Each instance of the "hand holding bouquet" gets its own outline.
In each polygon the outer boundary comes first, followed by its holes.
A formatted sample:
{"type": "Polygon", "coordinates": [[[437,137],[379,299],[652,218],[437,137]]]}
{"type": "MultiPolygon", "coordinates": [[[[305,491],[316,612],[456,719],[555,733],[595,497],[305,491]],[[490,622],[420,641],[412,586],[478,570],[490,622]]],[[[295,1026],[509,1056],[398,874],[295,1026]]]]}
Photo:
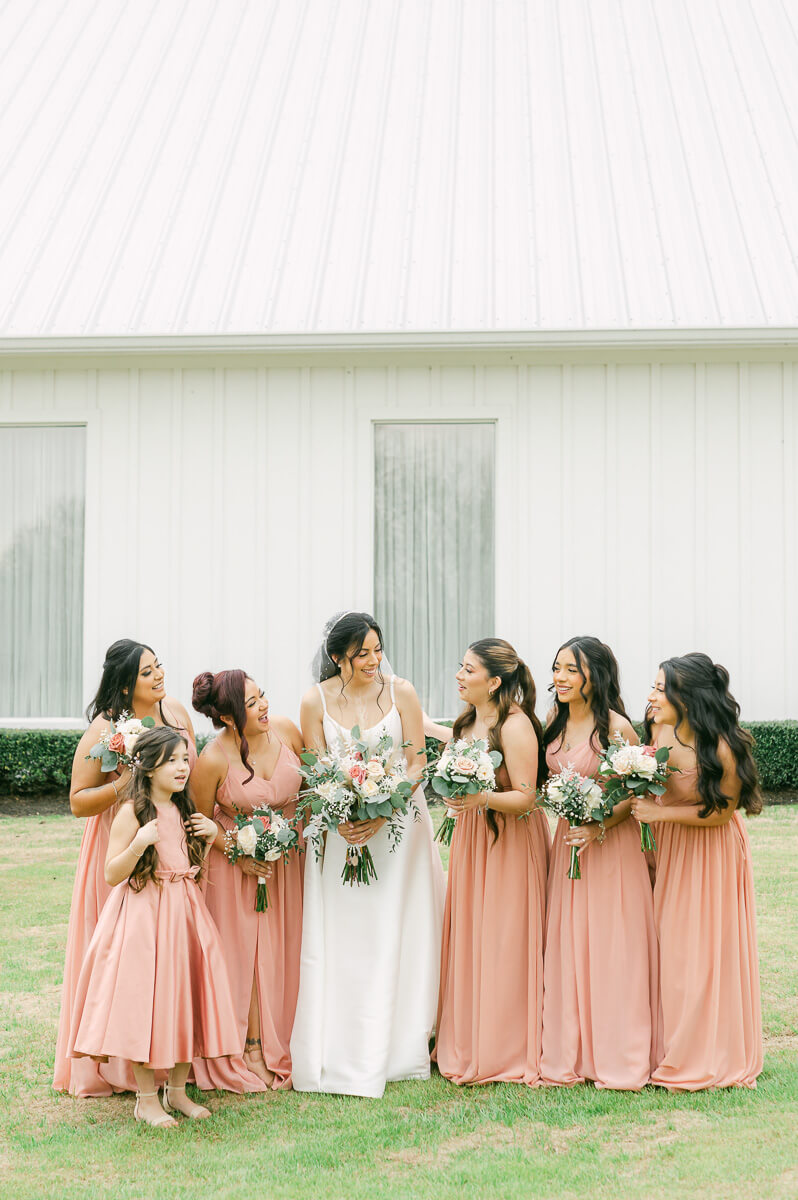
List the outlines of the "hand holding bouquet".
{"type": "MultiPolygon", "coordinates": [[[[390,850],[395,850],[403,834],[402,816],[411,811],[418,817],[418,811],[412,799],[413,783],[408,779],[403,745],[395,746],[389,734],[383,734],[373,750],[362,740],[359,726],[351,730],[350,741],[343,754],[338,755],[330,751],[305,750],[301,756],[301,771],[307,785],[300,795],[306,798],[304,835],[307,842],[314,847],[317,857],[321,855],[323,833],[349,821],[363,821],[383,818],[387,821],[390,850]]],[[[349,845],[341,878],[346,884],[367,884],[377,876],[369,846],[349,845]]]]}
{"type": "MultiPolygon", "coordinates": [[[[557,774],[551,776],[541,788],[540,799],[543,804],[558,816],[566,818],[572,828],[591,820],[602,821],[611,815],[613,804],[608,802],[602,789],[594,778],[581,775],[569,764],[557,774]]],[[[577,847],[572,844],[568,877],[572,880],[581,879],[581,874],[577,847]]]]}
{"type": "MultiPolygon", "coordinates": [[[[615,803],[629,796],[661,795],[666,791],[665,785],[668,775],[678,769],[668,765],[669,750],[666,746],[656,750],[653,746],[632,745],[618,734],[600,759],[599,772],[604,778],[604,794],[615,803]]],[[[650,825],[641,821],[641,847],[643,851],[656,850],[656,844],[650,825]]]]}
{"type": "MultiPolygon", "coordinates": [[[[448,743],[429,776],[435,794],[445,798],[491,792],[496,789],[495,772],[502,760],[502,755],[497,751],[489,751],[485,739],[461,739],[448,743]]],[[[456,812],[447,806],[446,814],[436,836],[438,841],[450,846],[455,826],[456,812]]]]}
{"type": "Polygon", "coordinates": [[[99,742],[92,747],[86,759],[101,759],[101,770],[106,773],[130,764],[134,745],[138,737],[144,730],[155,726],[154,718],[148,716],[141,719],[134,718],[126,711],[115,722],[111,721],[108,728],[102,734],[99,742]]]}
{"type": "MultiPolygon", "coordinates": [[[[289,851],[298,847],[298,834],[294,825],[268,807],[257,809],[249,816],[239,811],[235,814],[236,828],[225,832],[225,852],[230,862],[234,863],[242,856],[251,857],[260,862],[272,862],[288,855],[289,851]]],[[[266,879],[259,877],[256,893],[255,912],[265,912],[268,908],[268,892],[266,879]]]]}

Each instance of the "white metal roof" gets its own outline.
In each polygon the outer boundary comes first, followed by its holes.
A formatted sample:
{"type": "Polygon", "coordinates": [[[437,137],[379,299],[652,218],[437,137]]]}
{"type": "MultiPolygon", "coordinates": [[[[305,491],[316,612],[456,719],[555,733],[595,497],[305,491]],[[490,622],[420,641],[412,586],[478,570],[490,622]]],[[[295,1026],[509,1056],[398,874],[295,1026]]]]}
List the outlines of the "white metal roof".
{"type": "Polygon", "coordinates": [[[0,337],[14,338],[312,333],[778,328],[798,325],[798,13],[790,0],[6,0],[0,20],[0,337]]]}

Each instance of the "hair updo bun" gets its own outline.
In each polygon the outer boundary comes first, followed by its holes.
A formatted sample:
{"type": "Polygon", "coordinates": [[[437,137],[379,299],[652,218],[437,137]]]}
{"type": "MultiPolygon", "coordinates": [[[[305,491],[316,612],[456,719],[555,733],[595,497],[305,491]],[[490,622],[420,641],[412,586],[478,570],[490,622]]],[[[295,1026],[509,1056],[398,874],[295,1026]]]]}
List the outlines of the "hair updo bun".
{"type": "Polygon", "coordinates": [[[244,733],[247,717],[245,702],[246,681],[251,678],[243,669],[232,669],[215,673],[207,671],[195,677],[192,694],[192,704],[195,710],[210,719],[216,729],[226,728],[222,717],[228,717],[238,734],[241,762],[248,772],[247,783],[253,778],[254,772],[248,757],[249,747],[244,733]]]}
{"type": "Polygon", "coordinates": [[[194,680],[192,690],[192,705],[195,710],[213,721],[214,725],[217,725],[219,714],[212,700],[214,689],[214,674],[208,670],[197,675],[194,680]]]}

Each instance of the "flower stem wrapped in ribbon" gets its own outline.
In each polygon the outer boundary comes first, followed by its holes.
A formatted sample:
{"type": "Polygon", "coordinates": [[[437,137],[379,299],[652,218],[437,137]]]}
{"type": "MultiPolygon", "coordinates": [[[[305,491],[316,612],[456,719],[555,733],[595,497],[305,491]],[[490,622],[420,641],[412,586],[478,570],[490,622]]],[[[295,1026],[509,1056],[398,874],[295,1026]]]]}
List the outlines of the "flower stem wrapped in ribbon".
{"type": "MultiPolygon", "coordinates": [[[[495,772],[503,760],[499,751],[489,751],[485,739],[459,739],[448,744],[428,776],[436,794],[446,799],[462,796],[494,791],[496,787],[495,772]]],[[[451,844],[457,814],[447,806],[446,814],[436,835],[436,840],[447,846],[451,844]]]]}
{"type": "Polygon", "coordinates": [[[132,717],[130,713],[124,711],[116,721],[111,721],[108,728],[103,732],[98,743],[94,745],[86,756],[86,760],[101,759],[101,770],[105,773],[116,771],[120,766],[128,766],[132,758],[133,748],[138,737],[144,730],[155,726],[155,719],[149,716],[140,719],[132,717]]]}
{"type": "MultiPolygon", "coordinates": [[[[605,795],[615,804],[629,796],[664,795],[668,776],[679,769],[668,765],[669,750],[666,746],[658,749],[652,746],[632,745],[617,733],[599,761],[599,773],[602,777],[605,795]]],[[[641,851],[656,850],[656,843],[649,823],[640,822],[641,851]]]]}
{"type": "MultiPolygon", "coordinates": [[[[347,822],[372,820],[381,817],[386,819],[391,852],[395,850],[404,832],[403,816],[410,812],[418,819],[418,809],[412,799],[413,784],[408,778],[403,744],[395,745],[389,734],[383,734],[373,749],[362,740],[359,725],[352,728],[344,753],[306,749],[301,756],[301,771],[307,785],[300,794],[304,801],[304,838],[315,850],[317,858],[323,853],[323,833],[347,822]]],[[[368,885],[377,875],[369,846],[348,845],[341,879],[347,884],[368,885]]]]}
{"type": "MultiPolygon", "coordinates": [[[[295,825],[267,806],[255,810],[249,816],[239,811],[235,815],[236,828],[225,832],[225,853],[232,864],[243,855],[261,862],[273,862],[286,857],[290,851],[298,849],[298,834],[295,825]]],[[[269,905],[267,882],[265,878],[259,877],[256,892],[255,912],[266,912],[269,905]]]]}
{"type": "MultiPolygon", "coordinates": [[[[601,787],[592,777],[581,776],[570,763],[558,773],[551,776],[540,790],[539,797],[542,804],[560,817],[564,817],[572,828],[592,820],[602,822],[612,813],[613,803],[608,801],[601,787]]],[[[572,844],[567,878],[574,880],[581,879],[581,873],[577,847],[572,844]]]]}

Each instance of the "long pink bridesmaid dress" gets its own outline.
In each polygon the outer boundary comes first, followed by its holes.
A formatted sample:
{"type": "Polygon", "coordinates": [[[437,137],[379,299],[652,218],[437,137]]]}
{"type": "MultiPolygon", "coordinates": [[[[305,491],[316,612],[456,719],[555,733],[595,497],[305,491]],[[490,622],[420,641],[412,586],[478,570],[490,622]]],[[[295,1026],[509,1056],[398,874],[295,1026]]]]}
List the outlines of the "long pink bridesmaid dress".
{"type": "MultiPolygon", "coordinates": [[[[660,1033],[662,1044],[652,1082],[673,1091],[735,1086],[754,1088],[763,1065],[763,1052],[755,903],[750,844],[742,815],[737,811],[726,825],[703,828],[662,821],[654,826],[657,849],[657,873],[654,891],[654,911],[660,946],[660,1033]]],[[[668,806],[698,803],[696,769],[669,776],[666,793],[656,802],[668,806]]]]}
{"type": "MultiPolygon", "coordinates": [[[[648,1081],[655,1062],[655,1029],[658,979],[657,948],[651,884],[645,855],[641,852],[639,825],[631,818],[607,830],[603,844],[591,843],[580,857],[581,880],[567,879],[571,850],[563,840],[569,823],[559,818],[549,868],[544,980],[542,1077],[549,1084],[570,1085],[592,1080],[599,1089],[640,1090],[648,1081]]],[[[547,764],[554,774],[570,763],[581,775],[595,776],[599,759],[589,740],[566,751],[550,746],[547,751],[547,764]]]]}
{"type": "MultiPolygon", "coordinates": [[[[297,1002],[302,925],[304,855],[292,852],[286,861],[275,861],[268,885],[269,907],[263,914],[255,911],[257,880],[229,863],[222,853],[211,851],[207,868],[206,899],[221,936],[243,1048],[254,978],[257,984],[261,1042],[265,1066],[275,1074],[274,1088],[291,1088],[290,1040],[297,1002]]],[[[296,813],[296,796],[301,784],[296,755],[284,742],[270,780],[254,777],[246,784],[247,773],[240,762],[229,760],[228,774],[218,790],[214,818],[223,829],[235,828],[233,817],[237,809],[247,813],[266,804],[290,820],[296,813]]],[[[241,1054],[233,1057],[193,1062],[197,1085],[206,1090],[216,1088],[234,1092],[264,1091],[267,1086],[247,1068],[241,1054]]]]}
{"type": "Polygon", "coordinates": [[[157,883],[149,880],[138,893],[126,881],[112,888],[86,953],[76,989],[68,1050],[72,1056],[108,1056],[143,1063],[157,1070],[166,1070],[199,1055],[210,1057],[239,1052],[243,1041],[233,1007],[219,936],[196,881],[198,868],[190,866],[181,816],[177,806],[171,803],[158,810],[157,883]]]}
{"type": "MultiPolygon", "coordinates": [[[[504,1081],[536,1085],[540,1082],[541,1022],[543,991],[543,950],[549,834],[545,816],[539,809],[522,818],[498,815],[499,834],[495,841],[482,810],[471,809],[458,816],[452,841],[444,915],[437,1035],[435,1055],[441,1074],[460,1085],[504,1081]]],[[[496,774],[500,790],[508,790],[511,782],[503,765],[496,774]]]]}
{"type": "MultiPolygon", "coordinates": [[[[85,953],[111,890],[105,881],[104,868],[110,829],[120,805],[114,804],[103,812],[86,818],[73,888],[67,935],[61,1005],[55,1055],[53,1088],[81,1097],[109,1096],[114,1091],[135,1090],[136,1085],[128,1062],[112,1059],[100,1065],[88,1058],[74,1059],[68,1056],[68,1040],[72,1022],[74,998],[85,953]]],[[[196,765],[197,755],[193,742],[187,737],[190,769],[196,765]]],[[[103,784],[118,776],[115,771],[102,777],[103,784]]]]}

